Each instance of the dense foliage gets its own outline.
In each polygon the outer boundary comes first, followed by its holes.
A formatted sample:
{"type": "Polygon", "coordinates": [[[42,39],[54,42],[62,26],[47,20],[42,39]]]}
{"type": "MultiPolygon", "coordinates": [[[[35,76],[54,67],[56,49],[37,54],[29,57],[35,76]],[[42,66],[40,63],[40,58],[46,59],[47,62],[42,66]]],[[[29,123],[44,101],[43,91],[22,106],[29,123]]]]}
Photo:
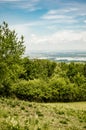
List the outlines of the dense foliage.
{"type": "MultiPolygon", "coordinates": [[[[85,74],[84,69],[86,65],[85,63],[56,63],[56,66],[54,62],[42,60],[30,60],[28,58],[28,61],[30,61],[30,64],[27,65],[30,66],[25,68],[26,70],[26,72],[31,72],[31,75],[30,73],[20,76],[20,77],[19,81],[13,84],[12,87],[12,93],[18,97],[18,98],[31,101],[44,102],[56,102],[60,101],[64,102],[73,101],[85,101],[86,99],[86,78],[85,74]],[[49,74],[48,76],[49,70],[48,66],[46,69],[42,68],[40,69],[39,63],[38,66],[36,66],[35,65],[35,61],[37,63],[41,62],[40,63],[41,66],[45,64],[44,63],[50,62],[50,68],[52,63],[53,69],[53,70],[50,76],[49,74]],[[73,69],[70,70],[70,69],[71,65],[73,69]],[[34,66],[36,67],[32,67],[34,66]],[[35,68],[35,72],[34,70],[35,68]]],[[[25,66],[25,64],[23,65],[25,66]]]]}
{"type": "Polygon", "coordinates": [[[14,32],[16,31],[11,31],[9,28],[7,23],[3,22],[3,23],[0,27],[0,93],[4,95],[9,95],[10,86],[12,82],[13,82],[17,79],[20,72],[20,71],[24,71],[21,69],[23,69],[20,65],[22,53],[23,55],[25,48],[23,45],[23,36],[21,36],[20,41],[18,38],[16,33],[14,32]]]}
{"type": "Polygon", "coordinates": [[[8,25],[4,22],[2,26],[0,26],[0,95],[3,96],[12,96],[25,100],[41,102],[56,102],[60,101],[64,102],[73,101],[86,101],[86,63],[72,63],[74,62],[68,63],[57,63],[53,61],[45,60],[41,60],[35,59],[31,60],[27,57],[21,57],[24,52],[25,47],[23,45],[23,36],[19,41],[15,32],[16,31],[11,31],[8,27],[8,25]]]}

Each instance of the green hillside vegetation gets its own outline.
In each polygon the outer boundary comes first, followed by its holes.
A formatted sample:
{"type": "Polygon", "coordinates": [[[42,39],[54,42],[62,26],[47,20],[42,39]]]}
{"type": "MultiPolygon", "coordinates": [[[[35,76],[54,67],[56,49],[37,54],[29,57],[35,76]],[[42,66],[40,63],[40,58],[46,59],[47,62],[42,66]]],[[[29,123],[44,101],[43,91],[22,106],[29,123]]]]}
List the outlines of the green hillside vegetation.
{"type": "Polygon", "coordinates": [[[75,101],[86,101],[86,83],[85,68],[86,64],[80,63],[68,63],[70,64],[63,63],[55,63],[50,61],[44,60],[30,60],[28,59],[29,64],[24,63],[24,65],[23,65],[25,70],[23,74],[20,75],[18,80],[14,83],[12,84],[11,89],[11,94],[14,94],[17,98],[25,100],[41,102],[56,102],[60,101],[64,102],[75,101]]]}
{"type": "Polygon", "coordinates": [[[3,97],[11,97],[18,98],[24,100],[39,102],[63,102],[82,101],[86,101],[86,63],[72,63],[74,62],[68,63],[57,63],[53,61],[46,60],[42,60],[34,59],[32,60],[27,57],[23,56],[25,48],[23,44],[24,40],[23,35],[19,40],[15,31],[11,31],[8,26],[9,25],[4,22],[3,23],[0,27],[0,96],[3,97]]]}
{"type": "Polygon", "coordinates": [[[85,102],[71,103],[38,103],[25,101],[21,101],[17,99],[12,99],[0,98],[0,130],[86,130],[86,104],[85,102]]]}

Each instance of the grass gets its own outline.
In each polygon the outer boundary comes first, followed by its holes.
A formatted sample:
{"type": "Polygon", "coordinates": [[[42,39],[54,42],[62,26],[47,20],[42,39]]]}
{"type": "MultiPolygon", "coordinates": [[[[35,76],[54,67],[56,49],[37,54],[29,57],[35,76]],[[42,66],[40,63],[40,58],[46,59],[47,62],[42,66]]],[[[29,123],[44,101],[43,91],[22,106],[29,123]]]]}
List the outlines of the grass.
{"type": "Polygon", "coordinates": [[[0,98],[0,130],[85,130],[86,128],[86,102],[65,103],[37,103],[31,102],[33,103],[26,101],[21,101],[17,99],[12,99],[0,98]]]}

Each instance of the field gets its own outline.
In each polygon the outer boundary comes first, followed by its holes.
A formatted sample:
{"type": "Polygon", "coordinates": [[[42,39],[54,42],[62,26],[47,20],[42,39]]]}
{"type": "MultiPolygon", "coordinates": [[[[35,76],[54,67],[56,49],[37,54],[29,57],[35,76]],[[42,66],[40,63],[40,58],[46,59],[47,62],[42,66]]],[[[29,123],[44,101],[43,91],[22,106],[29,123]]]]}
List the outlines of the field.
{"type": "Polygon", "coordinates": [[[16,99],[11,99],[1,98],[0,101],[0,130],[85,130],[86,128],[86,102],[64,103],[37,103],[33,102],[23,101],[16,99]]]}

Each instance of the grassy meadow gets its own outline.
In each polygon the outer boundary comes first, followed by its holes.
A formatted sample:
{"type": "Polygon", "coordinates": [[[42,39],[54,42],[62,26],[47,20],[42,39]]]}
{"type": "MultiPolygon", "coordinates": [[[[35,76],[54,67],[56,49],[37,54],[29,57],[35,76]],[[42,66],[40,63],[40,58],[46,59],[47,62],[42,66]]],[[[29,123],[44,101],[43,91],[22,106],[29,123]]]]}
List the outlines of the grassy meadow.
{"type": "Polygon", "coordinates": [[[16,99],[14,99],[0,98],[0,130],[85,130],[86,128],[86,102],[82,102],[66,103],[37,103],[33,102],[23,101],[16,99]]]}

